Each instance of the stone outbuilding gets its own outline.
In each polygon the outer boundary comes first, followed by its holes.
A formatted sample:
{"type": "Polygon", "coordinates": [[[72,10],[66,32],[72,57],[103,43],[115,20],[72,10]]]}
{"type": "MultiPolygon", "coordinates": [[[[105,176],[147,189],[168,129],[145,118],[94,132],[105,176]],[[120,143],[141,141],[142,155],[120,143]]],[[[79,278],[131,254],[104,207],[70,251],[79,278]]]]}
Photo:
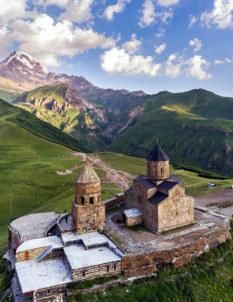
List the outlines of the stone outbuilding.
{"type": "Polygon", "coordinates": [[[145,226],[156,232],[162,232],[186,226],[195,223],[194,214],[194,199],[191,197],[186,195],[184,186],[177,180],[170,177],[169,166],[169,158],[160,147],[157,143],[147,158],[147,176],[139,176],[134,179],[132,187],[125,192],[126,203],[127,209],[135,208],[139,209],[142,214],[142,219],[145,226]]]}
{"type": "Polygon", "coordinates": [[[124,211],[124,218],[123,216],[126,225],[129,226],[133,226],[142,224],[143,220],[143,217],[141,211],[137,208],[133,208],[124,211]]]}

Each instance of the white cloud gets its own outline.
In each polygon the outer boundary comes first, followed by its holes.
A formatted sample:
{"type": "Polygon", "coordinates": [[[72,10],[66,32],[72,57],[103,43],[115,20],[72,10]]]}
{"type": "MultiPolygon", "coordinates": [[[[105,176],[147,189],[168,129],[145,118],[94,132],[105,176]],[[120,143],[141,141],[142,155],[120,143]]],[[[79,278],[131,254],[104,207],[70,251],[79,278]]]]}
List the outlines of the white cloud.
{"type": "Polygon", "coordinates": [[[116,4],[111,5],[106,8],[103,14],[105,18],[109,21],[112,21],[114,19],[114,15],[120,13],[124,10],[127,3],[130,3],[131,0],[118,0],[116,3],[116,4]]]}
{"type": "Polygon", "coordinates": [[[139,24],[141,27],[145,27],[150,25],[154,23],[156,15],[155,12],[154,2],[153,4],[152,0],[145,0],[143,4],[142,13],[142,15],[140,19],[139,24]]]}
{"type": "Polygon", "coordinates": [[[64,7],[71,1],[69,0],[34,0],[34,4],[42,5],[46,6],[55,5],[59,7],[64,7]]]}
{"type": "Polygon", "coordinates": [[[177,54],[171,54],[168,58],[164,65],[164,71],[167,76],[172,78],[176,78],[178,76],[182,75],[182,74],[188,77],[196,78],[200,80],[208,80],[212,78],[212,74],[209,73],[208,70],[210,64],[201,56],[197,55],[194,55],[193,57],[186,59],[182,56],[178,56],[177,54]]]}
{"type": "Polygon", "coordinates": [[[207,70],[209,64],[208,63],[208,62],[199,55],[196,55],[186,61],[187,68],[186,69],[186,74],[190,77],[199,78],[197,79],[203,80],[207,80],[212,78],[212,76],[207,70]]]}
{"type": "Polygon", "coordinates": [[[208,27],[214,24],[217,28],[221,29],[232,28],[233,26],[233,1],[231,0],[214,0],[214,6],[212,10],[212,11],[202,13],[201,17],[201,21],[208,27]]]}
{"type": "Polygon", "coordinates": [[[11,40],[10,33],[7,27],[3,26],[2,28],[0,25],[0,46],[1,44],[0,51],[0,55],[2,55],[2,56],[7,54],[8,47],[9,47],[12,41],[11,40]]]}
{"type": "Polygon", "coordinates": [[[125,43],[124,43],[122,47],[130,54],[134,54],[140,49],[142,42],[139,40],[138,40],[136,35],[134,34],[132,34],[131,39],[132,40],[130,40],[125,43]]]}
{"type": "Polygon", "coordinates": [[[161,21],[162,23],[167,24],[170,22],[173,16],[173,12],[172,9],[167,9],[169,10],[163,11],[157,14],[157,16],[161,21]]]}
{"type": "Polygon", "coordinates": [[[34,56],[48,66],[57,66],[59,63],[59,56],[72,56],[83,52],[89,49],[100,48],[104,49],[106,48],[113,47],[115,43],[111,38],[107,38],[102,34],[96,32],[91,29],[83,29],[76,27],[69,21],[55,22],[54,19],[47,15],[43,14],[36,17],[33,21],[25,20],[19,20],[14,23],[12,35],[15,41],[19,43],[19,48],[24,51],[34,56]]]}
{"type": "Polygon", "coordinates": [[[145,0],[142,7],[142,15],[139,22],[139,26],[142,27],[146,27],[151,25],[156,22],[160,22],[165,25],[169,23],[173,16],[173,11],[171,8],[164,10],[164,9],[160,11],[157,12],[155,9],[155,5],[153,1],[151,0],[145,0]]]}
{"type": "Polygon", "coordinates": [[[162,44],[157,47],[155,47],[155,52],[158,54],[160,54],[164,52],[166,48],[166,43],[164,43],[162,44]]]}
{"type": "Polygon", "coordinates": [[[197,52],[201,50],[202,46],[202,41],[197,38],[193,38],[195,39],[190,40],[189,45],[193,48],[193,52],[197,52]]]}
{"type": "Polygon", "coordinates": [[[225,58],[221,60],[217,59],[214,61],[214,65],[218,65],[229,64],[233,64],[233,59],[225,58]]]}
{"type": "Polygon", "coordinates": [[[24,15],[26,7],[26,0],[0,0],[0,25],[1,23],[5,25],[10,21],[14,20],[16,18],[21,17],[24,15]]]}
{"type": "Polygon", "coordinates": [[[172,78],[176,78],[178,76],[182,73],[182,62],[179,62],[179,60],[176,54],[171,54],[168,58],[165,64],[165,74],[170,77],[172,78]]]}
{"type": "Polygon", "coordinates": [[[66,5],[66,9],[64,13],[61,14],[60,18],[64,20],[68,19],[67,20],[76,22],[80,23],[89,21],[92,19],[91,6],[93,4],[94,0],[80,0],[76,1],[71,1],[66,5]]]}
{"type": "Polygon", "coordinates": [[[108,73],[113,74],[133,75],[137,75],[142,74],[150,76],[156,76],[161,67],[160,64],[154,63],[153,58],[150,56],[145,57],[140,55],[131,55],[124,50],[126,49],[121,49],[115,47],[111,49],[104,52],[101,56],[101,65],[102,69],[108,73]]]}
{"type": "Polygon", "coordinates": [[[189,19],[188,29],[190,29],[197,23],[198,19],[196,16],[192,15],[191,16],[190,14],[189,19]]]}
{"type": "Polygon", "coordinates": [[[174,5],[178,4],[180,0],[158,0],[158,4],[162,6],[166,6],[165,7],[174,5]]]}

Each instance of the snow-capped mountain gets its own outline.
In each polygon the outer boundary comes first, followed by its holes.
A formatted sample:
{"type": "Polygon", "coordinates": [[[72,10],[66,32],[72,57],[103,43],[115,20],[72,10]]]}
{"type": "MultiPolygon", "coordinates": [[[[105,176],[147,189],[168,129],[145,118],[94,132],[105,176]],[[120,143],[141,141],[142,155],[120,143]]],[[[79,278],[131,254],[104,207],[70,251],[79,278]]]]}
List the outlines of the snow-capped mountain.
{"type": "Polygon", "coordinates": [[[12,80],[19,83],[31,82],[37,84],[38,82],[38,84],[46,80],[48,72],[46,68],[38,61],[34,58],[27,54],[23,52],[16,51],[12,53],[5,59],[5,60],[0,63],[0,76],[2,76],[12,80]]]}

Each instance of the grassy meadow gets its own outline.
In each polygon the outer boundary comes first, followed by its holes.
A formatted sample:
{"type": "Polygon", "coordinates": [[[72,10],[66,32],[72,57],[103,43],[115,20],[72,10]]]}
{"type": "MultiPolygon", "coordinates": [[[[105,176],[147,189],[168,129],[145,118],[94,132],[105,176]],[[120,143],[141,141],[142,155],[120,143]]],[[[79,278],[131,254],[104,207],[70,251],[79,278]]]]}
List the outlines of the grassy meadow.
{"type": "MultiPolygon", "coordinates": [[[[58,132],[61,134],[60,139],[61,144],[72,146],[73,141],[68,138],[58,130],[52,127],[46,128],[48,125],[40,121],[33,117],[33,121],[29,121],[21,126],[20,122],[22,111],[21,110],[0,102],[0,190],[0,248],[1,252],[6,246],[7,232],[7,225],[12,219],[21,215],[33,212],[50,211],[59,211],[70,210],[74,194],[74,185],[77,173],[82,165],[81,159],[73,155],[73,151],[69,148],[58,144],[59,139],[58,132]],[[79,167],[73,173],[65,175],[58,175],[56,171],[62,171],[75,166],[79,167]]],[[[103,183],[102,199],[106,199],[119,192],[119,189],[113,184],[103,183]]],[[[103,180],[105,177],[105,171],[97,171],[103,180]]],[[[76,149],[79,147],[73,145],[76,149]]]]}
{"type": "MultiPolygon", "coordinates": [[[[188,194],[195,196],[200,196],[206,193],[214,191],[212,188],[208,190],[208,183],[212,183],[216,184],[215,190],[223,188],[229,188],[233,183],[233,179],[218,179],[208,178],[200,176],[197,172],[187,171],[189,170],[180,169],[174,166],[171,166],[171,175],[175,176],[182,180],[187,190],[188,194]]],[[[133,157],[117,153],[103,152],[98,155],[106,162],[113,167],[135,175],[140,174],[146,174],[146,160],[142,158],[133,157]]]]}

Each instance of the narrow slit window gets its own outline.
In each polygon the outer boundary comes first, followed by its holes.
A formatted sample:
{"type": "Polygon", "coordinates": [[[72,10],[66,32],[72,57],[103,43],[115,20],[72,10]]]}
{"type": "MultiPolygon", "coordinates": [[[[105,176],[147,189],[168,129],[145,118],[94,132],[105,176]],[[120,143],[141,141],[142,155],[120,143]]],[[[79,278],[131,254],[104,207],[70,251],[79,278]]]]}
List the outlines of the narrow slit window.
{"type": "Polygon", "coordinates": [[[81,197],[81,204],[84,205],[85,203],[85,201],[84,197],[81,197]]]}

